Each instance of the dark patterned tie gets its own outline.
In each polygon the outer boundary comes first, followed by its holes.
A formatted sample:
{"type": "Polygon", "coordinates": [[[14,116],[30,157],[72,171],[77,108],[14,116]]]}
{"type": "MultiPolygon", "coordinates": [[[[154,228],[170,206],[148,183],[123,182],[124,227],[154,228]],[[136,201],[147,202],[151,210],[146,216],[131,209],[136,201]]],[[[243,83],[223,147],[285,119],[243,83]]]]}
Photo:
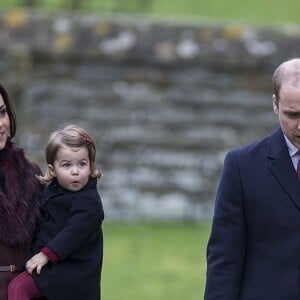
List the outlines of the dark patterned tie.
{"type": "Polygon", "coordinates": [[[300,160],[299,158],[297,165],[297,174],[300,181],[300,160]]]}

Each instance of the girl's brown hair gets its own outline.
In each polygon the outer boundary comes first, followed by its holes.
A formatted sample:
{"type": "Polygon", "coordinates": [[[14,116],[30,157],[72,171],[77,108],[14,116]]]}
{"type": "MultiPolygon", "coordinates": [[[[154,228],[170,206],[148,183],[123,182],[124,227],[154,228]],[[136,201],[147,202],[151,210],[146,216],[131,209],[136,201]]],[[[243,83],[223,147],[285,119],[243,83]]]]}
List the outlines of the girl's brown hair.
{"type": "MultiPolygon", "coordinates": [[[[54,165],[54,161],[56,160],[58,151],[62,146],[75,147],[87,147],[90,164],[90,178],[100,178],[102,174],[96,167],[95,163],[96,153],[96,149],[95,144],[91,138],[85,130],[80,127],[76,125],[68,125],[55,131],[51,134],[46,145],[45,154],[47,165],[54,165]]],[[[38,176],[39,181],[44,184],[48,184],[54,179],[50,173],[48,167],[44,176],[38,176]]]]}

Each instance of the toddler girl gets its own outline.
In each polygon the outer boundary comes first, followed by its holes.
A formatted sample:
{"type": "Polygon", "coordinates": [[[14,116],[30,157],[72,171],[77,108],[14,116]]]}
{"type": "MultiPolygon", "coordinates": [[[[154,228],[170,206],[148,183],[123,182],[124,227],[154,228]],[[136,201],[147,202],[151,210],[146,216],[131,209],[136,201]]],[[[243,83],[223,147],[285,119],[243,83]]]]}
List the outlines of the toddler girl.
{"type": "Polygon", "coordinates": [[[74,125],[69,125],[52,133],[46,147],[47,170],[45,175],[37,178],[46,186],[41,199],[42,217],[32,244],[32,257],[25,263],[26,270],[16,277],[10,284],[8,288],[8,300],[21,300],[45,297],[50,300],[100,300],[100,283],[103,255],[103,239],[101,226],[104,218],[103,208],[97,188],[97,180],[102,174],[96,169],[95,162],[96,149],[92,138],[81,128],[74,125]]]}

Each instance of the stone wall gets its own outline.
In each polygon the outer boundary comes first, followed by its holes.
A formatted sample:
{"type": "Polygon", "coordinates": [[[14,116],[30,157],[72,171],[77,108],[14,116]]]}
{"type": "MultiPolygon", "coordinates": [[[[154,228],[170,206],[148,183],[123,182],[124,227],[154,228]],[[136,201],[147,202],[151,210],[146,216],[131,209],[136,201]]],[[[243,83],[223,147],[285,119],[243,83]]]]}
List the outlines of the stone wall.
{"type": "Polygon", "coordinates": [[[0,80],[8,89],[17,106],[19,124],[17,142],[25,148],[29,156],[44,168],[43,152],[47,135],[62,124],[76,123],[84,127],[94,138],[98,147],[97,164],[104,174],[99,183],[99,187],[108,219],[157,219],[196,220],[211,216],[215,192],[225,153],[230,149],[249,143],[265,135],[278,125],[272,110],[271,99],[272,92],[271,77],[274,67],[283,60],[298,54],[300,49],[300,28],[289,26],[275,29],[245,26],[238,24],[198,24],[161,22],[139,18],[135,19],[121,16],[108,18],[100,15],[56,14],[19,10],[0,13],[0,80]]]}

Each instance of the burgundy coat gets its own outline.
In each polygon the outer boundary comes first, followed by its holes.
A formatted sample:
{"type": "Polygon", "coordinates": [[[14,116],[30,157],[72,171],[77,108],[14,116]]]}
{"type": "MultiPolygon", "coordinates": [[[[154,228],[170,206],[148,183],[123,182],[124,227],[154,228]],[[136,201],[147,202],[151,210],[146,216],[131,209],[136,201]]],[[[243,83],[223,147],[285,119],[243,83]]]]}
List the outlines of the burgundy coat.
{"type": "Polygon", "coordinates": [[[43,268],[40,275],[33,273],[33,277],[37,285],[44,294],[50,300],[100,300],[100,278],[102,266],[103,250],[103,239],[101,225],[104,218],[104,213],[100,197],[97,188],[97,180],[92,178],[82,190],[75,192],[69,192],[60,187],[56,181],[46,187],[41,202],[43,210],[43,216],[36,235],[32,248],[33,254],[38,253],[45,245],[57,254],[60,260],[55,265],[50,262],[43,268]]]}
{"type": "MultiPolygon", "coordinates": [[[[23,265],[25,258],[28,254],[29,247],[33,236],[37,219],[39,215],[39,206],[38,201],[42,187],[34,175],[41,173],[39,168],[34,164],[28,161],[24,154],[23,150],[15,146],[8,140],[5,149],[0,151],[0,266],[5,266],[13,264],[19,267],[23,265]]],[[[0,300],[7,300],[7,287],[10,280],[19,273],[0,272],[0,300]]]]}

